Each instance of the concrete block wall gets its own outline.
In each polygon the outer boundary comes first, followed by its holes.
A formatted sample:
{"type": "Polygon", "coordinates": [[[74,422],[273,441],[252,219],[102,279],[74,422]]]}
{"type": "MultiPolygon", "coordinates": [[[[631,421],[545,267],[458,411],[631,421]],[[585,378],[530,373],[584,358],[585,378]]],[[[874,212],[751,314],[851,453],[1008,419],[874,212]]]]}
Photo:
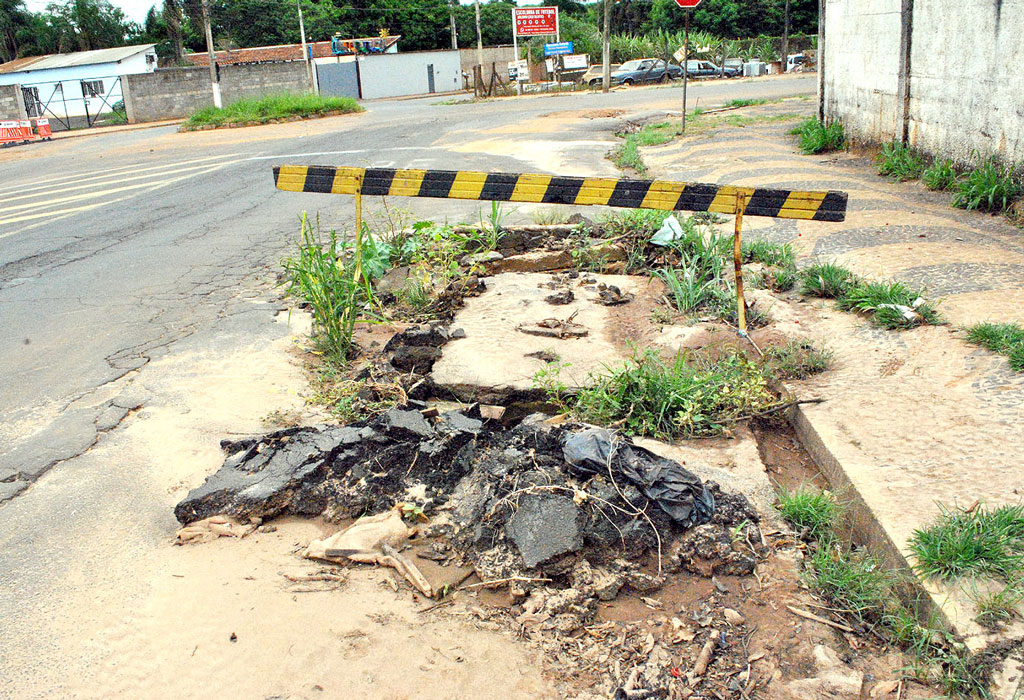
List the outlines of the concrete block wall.
{"type": "Polygon", "coordinates": [[[428,68],[432,67],[435,93],[455,91],[462,89],[459,51],[447,50],[373,55],[360,58],[358,63],[363,99],[371,99],[426,94],[430,92],[429,87],[428,68]]]}
{"type": "Polygon", "coordinates": [[[0,86],[0,120],[26,119],[27,115],[20,85],[9,85],[5,86],[0,86]]]}
{"type": "MultiPolygon", "coordinates": [[[[152,73],[123,76],[122,82],[128,118],[132,123],[186,117],[199,108],[213,105],[208,66],[159,69],[152,73]]],[[[229,65],[221,68],[220,75],[222,96],[225,106],[240,99],[280,93],[302,93],[310,91],[307,70],[303,61],[278,63],[229,65]]]]}
{"type": "MultiPolygon", "coordinates": [[[[1000,0],[914,0],[910,36],[909,96],[907,115],[907,142],[932,156],[948,157],[961,164],[993,154],[1006,162],[1024,161],[1024,30],[1024,2],[1000,0]]],[[[901,0],[826,0],[823,99],[826,118],[839,118],[851,139],[875,144],[903,137],[903,102],[898,98],[902,24],[901,0]]]]}

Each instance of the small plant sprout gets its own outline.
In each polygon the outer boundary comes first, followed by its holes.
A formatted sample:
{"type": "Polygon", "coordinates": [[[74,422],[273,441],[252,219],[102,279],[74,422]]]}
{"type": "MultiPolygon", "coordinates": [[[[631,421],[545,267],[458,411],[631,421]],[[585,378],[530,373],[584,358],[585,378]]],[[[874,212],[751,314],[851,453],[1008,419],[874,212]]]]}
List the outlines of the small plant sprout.
{"type": "Polygon", "coordinates": [[[825,298],[841,298],[857,281],[856,276],[847,268],[831,263],[822,263],[809,266],[800,273],[801,290],[803,294],[825,298]]]}
{"type": "Polygon", "coordinates": [[[808,487],[802,487],[793,491],[782,489],[779,494],[778,509],[783,518],[799,530],[806,530],[809,537],[817,539],[831,536],[841,512],[840,505],[829,491],[818,490],[808,487]]]}
{"type": "Polygon", "coordinates": [[[888,176],[895,181],[904,181],[918,179],[921,175],[925,168],[925,158],[905,144],[899,141],[883,144],[876,160],[879,174],[888,176]]]}
{"type": "Polygon", "coordinates": [[[967,329],[967,338],[969,342],[976,344],[998,353],[1005,355],[1009,358],[1011,369],[1020,372],[1024,371],[1024,327],[1015,323],[979,323],[967,329]]]}
{"type": "Polygon", "coordinates": [[[845,149],[846,143],[843,127],[839,120],[827,125],[815,118],[809,118],[790,131],[791,134],[799,136],[799,144],[802,151],[806,154],[814,154],[845,149]]]}

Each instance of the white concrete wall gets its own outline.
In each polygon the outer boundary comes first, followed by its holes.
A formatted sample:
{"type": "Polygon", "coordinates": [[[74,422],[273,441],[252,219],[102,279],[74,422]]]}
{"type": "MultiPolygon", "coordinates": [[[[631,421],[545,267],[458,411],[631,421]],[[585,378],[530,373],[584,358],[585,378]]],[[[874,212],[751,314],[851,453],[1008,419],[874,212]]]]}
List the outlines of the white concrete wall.
{"type": "MultiPolygon", "coordinates": [[[[962,163],[972,160],[972,154],[996,155],[1008,162],[1024,160],[1024,0],[916,0],[914,5],[911,59],[908,139],[912,145],[932,155],[950,157],[962,163]]],[[[902,136],[901,108],[897,101],[901,22],[901,0],[827,0],[825,53],[824,96],[826,117],[840,119],[851,139],[867,142],[885,142],[902,136]]]]}
{"type": "Polygon", "coordinates": [[[435,92],[448,92],[462,89],[461,68],[459,51],[448,50],[360,56],[358,60],[363,99],[369,99],[424,94],[429,93],[427,66],[433,64],[435,92]]]}
{"type": "Polygon", "coordinates": [[[998,155],[1007,161],[1024,161],[1024,0],[916,0],[914,11],[911,66],[909,142],[928,153],[939,153],[963,162],[971,160],[974,150],[983,155],[998,155]]]}
{"type": "Polygon", "coordinates": [[[900,0],[827,0],[826,23],[824,89],[826,119],[839,118],[850,136],[864,140],[890,140],[898,128],[897,95],[900,37],[900,0]],[[878,139],[877,134],[891,134],[878,139]]]}

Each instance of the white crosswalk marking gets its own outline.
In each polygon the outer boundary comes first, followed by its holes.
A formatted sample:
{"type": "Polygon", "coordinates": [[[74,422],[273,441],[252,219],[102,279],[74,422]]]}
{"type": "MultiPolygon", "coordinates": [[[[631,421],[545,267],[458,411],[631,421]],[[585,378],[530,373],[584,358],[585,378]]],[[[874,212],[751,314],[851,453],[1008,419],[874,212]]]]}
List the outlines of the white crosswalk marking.
{"type": "Polygon", "coordinates": [[[235,153],[161,164],[156,167],[143,163],[121,166],[104,170],[38,180],[0,191],[0,239],[75,215],[83,213],[142,194],[154,191],[183,180],[213,172],[237,161],[235,153]],[[16,224],[22,224],[16,231],[12,226],[16,224]]]}

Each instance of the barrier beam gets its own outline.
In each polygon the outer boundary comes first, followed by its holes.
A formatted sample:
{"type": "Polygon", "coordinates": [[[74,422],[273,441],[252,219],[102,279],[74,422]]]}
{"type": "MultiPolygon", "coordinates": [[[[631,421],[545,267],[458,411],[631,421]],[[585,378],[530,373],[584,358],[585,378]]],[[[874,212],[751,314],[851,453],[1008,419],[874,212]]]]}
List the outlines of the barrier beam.
{"type": "Polygon", "coordinates": [[[288,165],[273,167],[276,188],[287,191],[351,195],[356,197],[357,219],[361,219],[361,195],[421,197],[554,204],[585,206],[593,205],[677,211],[712,212],[735,215],[734,262],[736,275],[739,334],[747,338],[742,280],[741,231],[743,218],[751,216],[837,222],[845,221],[848,194],[840,191],[805,191],[658,180],[571,177],[521,173],[288,165]]]}

